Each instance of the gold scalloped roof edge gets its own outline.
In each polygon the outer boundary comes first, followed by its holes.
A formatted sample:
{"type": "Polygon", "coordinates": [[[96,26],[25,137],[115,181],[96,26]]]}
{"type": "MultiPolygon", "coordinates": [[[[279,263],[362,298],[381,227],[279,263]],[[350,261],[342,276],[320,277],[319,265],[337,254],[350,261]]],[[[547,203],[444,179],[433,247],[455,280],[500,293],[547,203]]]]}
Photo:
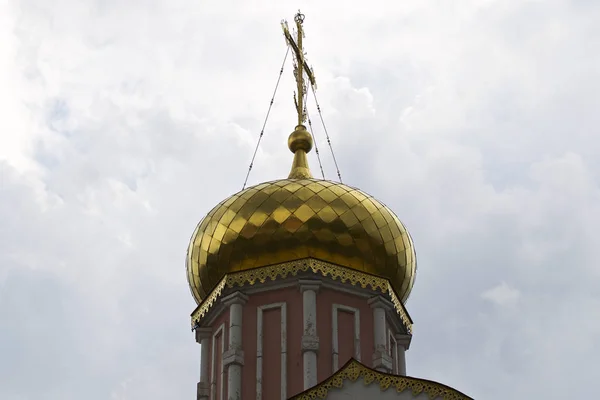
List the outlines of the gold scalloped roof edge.
{"type": "Polygon", "coordinates": [[[215,304],[225,288],[241,287],[247,285],[253,285],[286,278],[290,276],[295,276],[300,272],[311,271],[324,277],[329,277],[333,280],[365,288],[369,287],[374,290],[388,295],[403,323],[408,332],[412,335],[412,321],[407,311],[388,280],[384,278],[379,277],[315,259],[309,258],[243,271],[227,274],[198,306],[191,315],[192,329],[196,326],[215,304]]]}
{"type": "Polygon", "coordinates": [[[413,397],[425,392],[430,399],[442,398],[444,400],[473,400],[472,398],[448,386],[436,382],[418,378],[389,374],[377,371],[368,367],[356,360],[352,358],[341,368],[328,379],[305,391],[297,395],[290,398],[290,400],[304,400],[325,399],[331,389],[341,389],[346,381],[356,382],[359,378],[363,379],[365,385],[370,385],[376,382],[382,391],[385,391],[391,387],[395,388],[398,394],[408,389],[412,391],[413,397]]]}

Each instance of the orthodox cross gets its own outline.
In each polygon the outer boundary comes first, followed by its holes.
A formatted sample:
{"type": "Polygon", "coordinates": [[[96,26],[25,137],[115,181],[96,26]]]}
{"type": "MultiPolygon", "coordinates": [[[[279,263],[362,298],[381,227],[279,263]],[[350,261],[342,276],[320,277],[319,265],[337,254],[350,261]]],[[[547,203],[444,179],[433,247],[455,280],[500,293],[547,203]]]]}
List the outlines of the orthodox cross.
{"type": "Polygon", "coordinates": [[[306,119],[306,114],[304,102],[307,91],[307,87],[304,80],[304,74],[305,72],[311,85],[315,88],[316,84],[313,72],[306,62],[302,41],[304,37],[304,31],[302,26],[305,16],[298,11],[294,18],[296,25],[297,40],[295,41],[290,32],[288,26],[287,21],[282,21],[282,26],[287,43],[293,49],[294,67],[294,74],[297,85],[297,93],[293,94],[298,117],[298,125],[302,125],[306,119]]]}

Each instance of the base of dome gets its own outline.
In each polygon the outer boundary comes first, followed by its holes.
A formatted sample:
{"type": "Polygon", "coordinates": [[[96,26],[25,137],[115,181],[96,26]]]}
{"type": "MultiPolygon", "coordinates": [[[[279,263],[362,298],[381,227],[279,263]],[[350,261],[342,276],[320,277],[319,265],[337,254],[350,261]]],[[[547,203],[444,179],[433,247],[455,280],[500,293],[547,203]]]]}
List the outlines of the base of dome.
{"type": "Polygon", "coordinates": [[[212,289],[208,295],[198,306],[191,315],[192,330],[196,328],[217,302],[221,298],[236,287],[240,288],[295,278],[302,278],[313,277],[324,278],[344,284],[371,290],[385,295],[392,304],[408,333],[412,333],[412,320],[390,283],[387,279],[351,269],[331,263],[312,258],[306,258],[228,274],[212,289]]]}

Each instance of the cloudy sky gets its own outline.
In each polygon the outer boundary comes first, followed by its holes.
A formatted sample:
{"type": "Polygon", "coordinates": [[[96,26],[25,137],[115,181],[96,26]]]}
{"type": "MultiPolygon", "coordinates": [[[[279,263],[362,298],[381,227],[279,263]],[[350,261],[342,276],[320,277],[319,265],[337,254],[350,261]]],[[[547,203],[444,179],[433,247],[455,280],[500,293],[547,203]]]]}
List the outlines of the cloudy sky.
{"type": "MultiPolygon", "coordinates": [[[[407,306],[416,326],[408,361],[408,374],[444,382],[478,399],[596,398],[600,355],[600,186],[600,112],[600,4],[593,1],[466,0],[462,1],[299,1],[79,0],[2,0],[0,4],[0,398],[4,400],[130,400],[194,399],[199,372],[199,349],[189,328],[189,315],[195,305],[187,286],[184,267],[186,247],[195,225],[217,202],[241,189],[286,49],[279,23],[282,18],[292,19],[299,5],[306,16],[306,48],[317,77],[319,99],[344,182],[363,189],[390,206],[411,230],[420,262],[416,284],[407,306]]],[[[292,74],[288,63],[249,183],[286,177],[292,159],[285,142],[294,125],[292,74]]],[[[328,180],[336,177],[313,102],[308,103],[328,180]]],[[[315,176],[319,166],[313,152],[310,157],[315,176]]]]}

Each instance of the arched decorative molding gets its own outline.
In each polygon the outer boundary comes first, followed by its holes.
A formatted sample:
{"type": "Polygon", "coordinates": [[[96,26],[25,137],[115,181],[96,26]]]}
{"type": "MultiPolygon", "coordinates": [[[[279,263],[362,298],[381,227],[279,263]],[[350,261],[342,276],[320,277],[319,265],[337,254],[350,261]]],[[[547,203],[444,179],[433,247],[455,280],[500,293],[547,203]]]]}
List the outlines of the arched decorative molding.
{"type": "Polygon", "coordinates": [[[211,391],[210,396],[211,400],[223,400],[224,386],[223,365],[221,365],[221,371],[217,371],[220,375],[221,373],[220,391],[219,399],[216,399],[216,391],[217,377],[215,369],[216,369],[217,355],[216,343],[219,336],[221,336],[221,347],[220,351],[221,357],[221,364],[222,362],[222,358],[225,351],[225,325],[223,322],[219,327],[214,333],[212,337],[212,345],[211,350],[212,354],[211,365],[211,391]]]}
{"type": "Polygon", "coordinates": [[[339,347],[338,316],[338,311],[348,312],[354,314],[354,358],[360,362],[360,313],[359,309],[339,304],[333,304],[332,309],[332,367],[334,374],[339,368],[339,347]]]}
{"type": "Polygon", "coordinates": [[[257,347],[256,392],[256,400],[262,400],[262,384],[263,376],[262,372],[263,368],[263,312],[272,309],[281,309],[281,398],[284,400],[288,398],[287,393],[287,321],[286,302],[280,302],[257,307],[257,347]]]}

